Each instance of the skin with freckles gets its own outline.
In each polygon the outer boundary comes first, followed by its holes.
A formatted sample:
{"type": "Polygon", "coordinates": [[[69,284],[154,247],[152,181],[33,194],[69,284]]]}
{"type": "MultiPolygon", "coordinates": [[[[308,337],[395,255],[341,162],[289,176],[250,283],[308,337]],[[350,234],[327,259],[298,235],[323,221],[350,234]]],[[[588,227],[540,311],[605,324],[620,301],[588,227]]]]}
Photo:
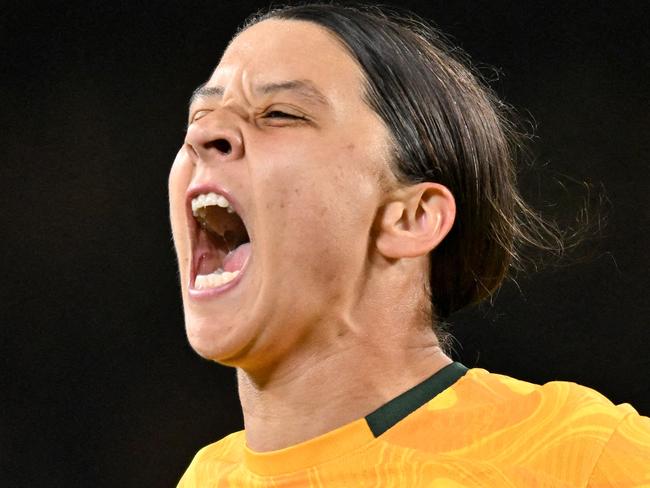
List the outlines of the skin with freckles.
{"type": "Polygon", "coordinates": [[[202,356],[237,368],[248,446],[261,452],[281,448],[312,438],[365,415],[451,362],[442,352],[427,320],[425,285],[428,274],[428,253],[443,239],[453,224],[455,209],[453,196],[441,184],[425,183],[406,187],[399,185],[390,170],[391,137],[379,118],[363,100],[363,73],[338,40],[321,27],[303,21],[265,20],[245,30],[233,40],[204,88],[198,91],[190,105],[187,135],[170,171],[169,184],[171,223],[179,265],[187,334],[192,347],[202,356]],[[228,195],[245,224],[251,240],[251,255],[237,282],[223,292],[199,299],[191,294],[193,246],[187,191],[198,185],[216,185],[228,195]]]}

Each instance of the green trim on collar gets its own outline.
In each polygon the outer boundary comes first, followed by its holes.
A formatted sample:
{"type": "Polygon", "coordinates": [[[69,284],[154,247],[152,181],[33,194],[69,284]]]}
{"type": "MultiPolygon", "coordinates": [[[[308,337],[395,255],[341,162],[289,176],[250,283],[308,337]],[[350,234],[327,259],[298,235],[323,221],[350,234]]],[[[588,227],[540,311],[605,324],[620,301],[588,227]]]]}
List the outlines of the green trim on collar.
{"type": "Polygon", "coordinates": [[[469,369],[457,361],[446,366],[427,379],[387,403],[365,417],[367,424],[375,437],[379,436],[440,393],[452,385],[465,374],[469,369]]]}

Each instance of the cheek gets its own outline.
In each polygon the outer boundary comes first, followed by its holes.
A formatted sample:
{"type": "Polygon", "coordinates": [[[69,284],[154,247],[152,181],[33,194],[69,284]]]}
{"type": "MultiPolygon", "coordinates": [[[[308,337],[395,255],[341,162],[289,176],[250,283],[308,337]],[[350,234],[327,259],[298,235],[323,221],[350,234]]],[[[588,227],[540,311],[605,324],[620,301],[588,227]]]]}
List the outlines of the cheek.
{"type": "Polygon", "coordinates": [[[262,197],[263,223],[276,244],[285,248],[291,246],[294,252],[304,253],[306,244],[319,250],[323,258],[328,258],[332,253],[340,255],[342,251],[365,244],[380,195],[377,175],[378,166],[382,164],[380,151],[371,149],[377,144],[373,141],[365,141],[372,144],[356,143],[338,133],[337,137],[323,138],[315,137],[304,140],[299,144],[294,141],[276,141],[263,150],[265,164],[254,165],[255,176],[251,180],[257,183],[254,193],[262,197]],[[278,148],[283,148],[279,155],[278,148]]]}
{"type": "Polygon", "coordinates": [[[192,176],[193,165],[185,147],[183,146],[178,152],[171,166],[168,181],[168,186],[170,197],[172,196],[184,187],[186,188],[192,176]]]}
{"type": "Polygon", "coordinates": [[[184,220],[185,208],[185,192],[188,187],[192,177],[192,165],[188,158],[184,148],[181,148],[174,161],[171,168],[168,180],[169,201],[170,209],[170,217],[172,229],[175,241],[177,241],[177,235],[181,225],[184,220]]]}
{"type": "Polygon", "coordinates": [[[268,188],[274,188],[268,195],[265,207],[268,223],[273,223],[269,231],[274,233],[279,246],[285,248],[290,247],[293,256],[305,255],[313,260],[316,253],[317,259],[308,264],[318,267],[321,263],[345,259],[347,255],[356,255],[356,248],[365,244],[374,213],[374,188],[358,175],[348,175],[346,169],[331,165],[324,171],[314,169],[289,175],[285,174],[274,183],[269,182],[268,188]]]}

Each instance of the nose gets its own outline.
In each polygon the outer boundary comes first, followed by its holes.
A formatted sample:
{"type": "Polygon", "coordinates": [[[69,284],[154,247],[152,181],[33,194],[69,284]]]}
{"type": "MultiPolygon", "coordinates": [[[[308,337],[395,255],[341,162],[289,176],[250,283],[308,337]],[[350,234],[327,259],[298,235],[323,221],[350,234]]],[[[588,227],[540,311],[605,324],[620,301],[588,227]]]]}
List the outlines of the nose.
{"type": "Polygon", "coordinates": [[[195,121],[188,128],[185,141],[190,147],[191,151],[196,158],[204,162],[222,162],[233,161],[241,158],[244,153],[243,139],[241,133],[233,124],[229,124],[225,118],[214,112],[213,112],[195,121]]]}

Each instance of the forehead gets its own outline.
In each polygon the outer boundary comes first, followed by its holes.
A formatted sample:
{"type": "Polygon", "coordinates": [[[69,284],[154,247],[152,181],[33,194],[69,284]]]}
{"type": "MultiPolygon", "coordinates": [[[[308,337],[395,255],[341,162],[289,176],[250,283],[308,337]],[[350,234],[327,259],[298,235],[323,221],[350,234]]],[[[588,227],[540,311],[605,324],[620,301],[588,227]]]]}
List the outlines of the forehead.
{"type": "Polygon", "coordinates": [[[332,96],[356,94],[360,97],[363,78],[361,69],[340,41],[329,31],[311,22],[291,20],[269,19],[251,26],[236,36],[226,50],[219,64],[207,84],[227,87],[232,84],[255,85],[284,80],[309,80],[332,96]]]}

